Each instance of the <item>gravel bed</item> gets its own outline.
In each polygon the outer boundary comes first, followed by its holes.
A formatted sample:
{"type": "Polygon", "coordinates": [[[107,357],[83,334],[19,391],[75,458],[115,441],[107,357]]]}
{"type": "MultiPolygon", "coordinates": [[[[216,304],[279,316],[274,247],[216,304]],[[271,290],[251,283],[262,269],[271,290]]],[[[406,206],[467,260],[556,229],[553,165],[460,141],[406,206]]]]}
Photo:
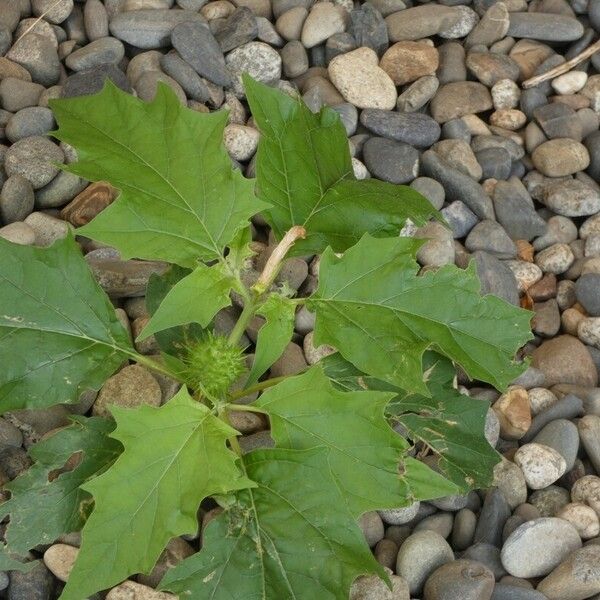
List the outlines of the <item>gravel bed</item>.
{"type": "MultiPolygon", "coordinates": [[[[243,72],[291,93],[297,91],[314,111],[327,104],[339,113],[348,135],[356,176],[410,185],[425,195],[443,214],[451,229],[433,223],[404,233],[428,239],[417,258],[425,269],[475,260],[484,291],[532,309],[534,340],[521,350],[531,366],[504,394],[460,380],[462,391],[490,405],[487,437],[503,455],[492,488],[399,509],[364,514],[359,525],[379,562],[389,570],[395,590],[370,577],[355,582],[351,600],[600,600],[600,51],[565,72],[532,86],[523,82],[553,70],[594,44],[600,32],[600,0],[447,0],[421,3],[411,0],[333,0],[0,0],[0,236],[19,244],[46,246],[91,219],[116,198],[114,189],[102,182],[91,184],[52,165],[77,159],[73,149],[46,136],[55,126],[48,99],[97,93],[106,79],[147,101],[154,96],[158,81],[166,82],[185,105],[202,113],[224,107],[231,110],[224,141],[233,161],[251,177],[259,135],[247,111],[240,77],[243,72]]],[[[49,431],[67,424],[69,413],[106,415],[106,405],[162,404],[176,392],[176,384],[131,364],[109,379],[98,394],[87,394],[77,406],[9,413],[0,419],[0,482],[14,478],[31,464],[25,450],[49,431]]],[[[114,301],[119,316],[135,338],[148,320],[143,295],[149,276],[166,268],[161,262],[121,260],[115,250],[88,243],[85,256],[99,281],[114,301]]],[[[39,551],[45,560],[28,574],[0,573],[0,597],[12,600],[56,599],[76,555],[80,537],[74,533],[39,551]]],[[[111,589],[107,600],[165,600],[173,596],[153,590],[167,568],[193,552],[198,538],[173,539],[152,573],[111,589]]],[[[297,313],[295,338],[271,370],[273,376],[298,373],[328,350],[312,345],[313,316],[303,308],[297,313]]],[[[315,290],[318,277],[318,260],[288,259],[284,274],[290,286],[303,296],[315,290]]],[[[263,418],[243,412],[237,423],[244,450],[270,444],[263,418]]],[[[237,306],[218,313],[218,330],[230,331],[237,306]]],[[[257,246],[268,253],[270,240],[257,220],[257,246]]],[[[137,346],[141,353],[156,354],[157,344],[151,337],[137,346]]],[[[247,344],[256,339],[257,322],[247,329],[247,344]]]]}

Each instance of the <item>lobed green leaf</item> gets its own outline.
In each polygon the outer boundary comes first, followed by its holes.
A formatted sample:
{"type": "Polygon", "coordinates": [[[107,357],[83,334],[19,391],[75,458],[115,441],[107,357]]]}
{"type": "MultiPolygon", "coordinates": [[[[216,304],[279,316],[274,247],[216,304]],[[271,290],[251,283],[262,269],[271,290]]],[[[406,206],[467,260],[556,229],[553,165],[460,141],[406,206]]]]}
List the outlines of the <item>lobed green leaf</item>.
{"type": "Polygon", "coordinates": [[[110,469],[82,487],[94,496],[95,506],[82,531],[82,547],[60,600],[79,600],[121,582],[132,574],[150,571],[171,537],[197,532],[197,510],[203,499],[214,494],[223,494],[253,485],[241,472],[236,462],[236,457],[226,446],[226,439],[238,433],[216,417],[203,405],[193,400],[183,388],[171,401],[159,408],[145,406],[135,409],[111,408],[118,425],[111,436],[123,443],[124,451],[110,469]]]}
{"type": "Polygon", "coordinates": [[[421,225],[431,218],[440,218],[436,210],[421,194],[410,188],[376,180],[355,180],[346,133],[338,115],[333,109],[326,107],[314,115],[302,101],[257,82],[246,76],[244,80],[246,95],[255,121],[261,132],[256,163],[258,196],[272,206],[263,213],[279,240],[293,225],[303,225],[307,231],[307,238],[297,242],[291,252],[296,255],[320,253],[329,245],[334,251],[341,252],[358,242],[365,231],[379,237],[397,235],[409,217],[416,224],[421,225]]]}
{"type": "Polygon", "coordinates": [[[234,169],[222,143],[227,114],[223,111],[206,114],[183,107],[174,92],[165,84],[159,83],[155,98],[148,104],[126,93],[108,81],[98,94],[50,101],[59,127],[53,136],[75,147],[80,161],[68,165],[64,169],[91,181],[106,180],[121,191],[120,196],[88,224],[79,229],[77,233],[116,247],[124,258],[134,257],[163,260],[190,268],[197,266],[198,260],[218,259],[239,230],[247,225],[250,217],[267,206],[253,196],[253,182],[234,169]]]}
{"type": "Polygon", "coordinates": [[[465,271],[450,265],[418,276],[419,267],[414,257],[421,242],[410,238],[375,239],[367,234],[339,259],[330,248],[321,257],[319,287],[307,304],[316,313],[315,345],[328,344],[337,348],[341,355],[363,371],[407,391],[429,395],[423,371],[423,355],[427,349],[434,349],[461,365],[468,375],[503,389],[522,372],[524,367],[514,362],[515,353],[531,336],[529,329],[530,313],[515,307],[494,296],[480,297],[480,286],[473,264],[465,271]]]}
{"type": "Polygon", "coordinates": [[[386,575],[372,556],[354,519],[346,509],[343,499],[329,472],[328,453],[324,447],[301,451],[275,449],[254,451],[244,457],[246,473],[258,486],[237,494],[237,502],[209,524],[203,535],[203,550],[180,563],[165,575],[161,587],[185,597],[218,600],[279,600],[291,598],[298,600],[347,600],[351,583],[356,577],[366,574],[386,575]]]}
{"type": "Polygon", "coordinates": [[[49,249],[18,245],[0,239],[0,345],[0,413],[12,410],[42,408],[58,404],[75,402],[86,389],[96,389],[134,352],[126,332],[116,316],[114,308],[93,277],[73,237],[69,235],[64,239],[56,241],[49,249]]]}
{"type": "Polygon", "coordinates": [[[108,436],[115,427],[111,421],[97,417],[90,418],[76,417],[73,423],[31,447],[28,453],[35,462],[28,470],[3,487],[11,493],[11,498],[0,506],[0,519],[11,516],[5,535],[8,551],[23,555],[39,544],[51,544],[61,535],[81,530],[92,505],[92,497],[79,487],[101,472],[117,458],[122,450],[121,444],[108,436]]]}

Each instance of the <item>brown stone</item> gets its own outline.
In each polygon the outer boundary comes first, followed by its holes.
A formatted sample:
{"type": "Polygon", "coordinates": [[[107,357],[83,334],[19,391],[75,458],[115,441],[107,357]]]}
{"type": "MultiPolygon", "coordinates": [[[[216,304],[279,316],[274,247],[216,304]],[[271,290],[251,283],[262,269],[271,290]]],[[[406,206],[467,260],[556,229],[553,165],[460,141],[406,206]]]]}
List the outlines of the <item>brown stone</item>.
{"type": "Polygon", "coordinates": [[[510,51],[509,56],[518,64],[520,71],[520,79],[523,80],[532,76],[539,65],[550,56],[554,53],[553,49],[544,44],[533,40],[523,39],[517,42],[510,51]]]}
{"type": "Polygon", "coordinates": [[[526,240],[515,240],[515,244],[517,247],[517,258],[524,261],[529,262],[533,262],[534,256],[534,249],[533,245],[526,240]]]}
{"type": "Polygon", "coordinates": [[[169,542],[156,563],[150,574],[139,574],[137,577],[138,582],[149,587],[156,588],[168,570],[176,565],[183,560],[196,552],[193,547],[180,537],[174,537],[169,542]]]}
{"type": "Polygon", "coordinates": [[[532,353],[532,366],[542,371],[546,378],[546,385],[550,386],[560,383],[576,384],[585,387],[596,387],[598,383],[598,373],[591,356],[584,344],[574,337],[569,335],[563,335],[544,342],[532,353]]]}
{"type": "Polygon", "coordinates": [[[31,82],[31,75],[24,67],[4,57],[0,57],[0,81],[5,78],[9,77],[29,82],[31,82]]]}
{"type": "Polygon", "coordinates": [[[502,394],[492,407],[498,418],[500,425],[500,434],[503,439],[510,440],[517,440],[524,436],[531,424],[531,415],[528,394],[527,390],[519,386],[510,387],[506,393],[502,394]]]}
{"type": "Polygon", "coordinates": [[[537,282],[532,285],[528,290],[529,295],[534,301],[539,302],[551,299],[556,297],[557,289],[557,281],[556,276],[552,273],[547,273],[537,282]]]}
{"type": "Polygon", "coordinates": [[[489,90],[482,84],[478,82],[466,81],[454,82],[441,86],[431,102],[431,113],[434,119],[440,123],[444,123],[452,119],[489,110],[493,107],[492,100],[489,90]]]}
{"type": "Polygon", "coordinates": [[[77,227],[82,226],[88,223],[113,201],[117,198],[118,191],[106,182],[96,182],[89,185],[86,189],[81,192],[66,206],[61,210],[61,217],[77,227]]]}
{"type": "Polygon", "coordinates": [[[415,81],[423,76],[435,74],[439,64],[439,54],[437,49],[431,45],[421,41],[403,41],[392,45],[385,53],[380,62],[380,67],[389,75],[396,85],[401,85],[415,81]]]}

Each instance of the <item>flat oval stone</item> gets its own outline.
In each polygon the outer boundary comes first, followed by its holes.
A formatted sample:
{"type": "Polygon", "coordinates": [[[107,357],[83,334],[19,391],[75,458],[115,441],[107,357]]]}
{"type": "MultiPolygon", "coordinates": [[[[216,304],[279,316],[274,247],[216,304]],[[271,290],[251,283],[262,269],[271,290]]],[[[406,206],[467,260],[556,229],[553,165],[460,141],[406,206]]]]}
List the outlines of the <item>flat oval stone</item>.
{"type": "Polygon", "coordinates": [[[491,96],[489,90],[482,84],[478,82],[462,81],[445,84],[439,88],[430,105],[432,115],[435,120],[441,123],[470,114],[474,114],[485,111],[490,110],[493,105],[491,96]]]}
{"type": "Polygon", "coordinates": [[[600,191],[596,188],[590,186],[578,180],[570,180],[555,181],[543,185],[541,192],[541,199],[544,204],[554,212],[560,215],[571,217],[576,217],[592,215],[600,211],[600,191]]]}
{"type": "Polygon", "coordinates": [[[360,121],[364,126],[375,134],[418,147],[429,147],[439,139],[441,132],[440,125],[433,119],[424,113],[403,113],[385,110],[367,108],[362,111],[360,121]]]}
{"type": "Polygon", "coordinates": [[[424,599],[429,600],[455,600],[459,598],[463,600],[480,600],[491,596],[495,582],[494,574],[484,564],[471,560],[460,559],[441,566],[427,579],[424,590],[424,599]]]}
{"type": "Polygon", "coordinates": [[[379,179],[397,184],[408,183],[417,177],[419,166],[419,152],[410,145],[385,138],[375,137],[367,140],[363,148],[363,156],[366,166],[370,173],[379,179]]]}
{"type": "Polygon", "coordinates": [[[573,551],[581,547],[581,540],[574,526],[565,520],[553,517],[547,517],[529,521],[518,527],[508,538],[504,544],[501,553],[502,564],[512,576],[525,578],[536,577],[547,575],[556,567],[573,551]]]}
{"type": "Polygon", "coordinates": [[[91,68],[99,65],[109,63],[115,64],[120,62],[124,55],[124,47],[121,41],[112,37],[106,37],[93,41],[72,53],[65,59],[65,63],[71,70],[78,71],[91,68]]]}
{"type": "Polygon", "coordinates": [[[543,174],[549,177],[561,177],[573,174],[587,168],[590,162],[590,156],[585,146],[579,142],[568,138],[558,138],[543,143],[536,147],[532,154],[532,160],[536,168],[543,174]]]}
{"type": "Polygon", "coordinates": [[[21,110],[14,114],[8,121],[5,128],[5,136],[13,143],[21,139],[33,136],[42,136],[52,130],[55,125],[55,123],[52,111],[49,108],[39,107],[28,107],[21,110]]]}
{"type": "Polygon", "coordinates": [[[147,49],[166,47],[171,43],[171,32],[180,23],[207,23],[199,13],[187,10],[142,9],[138,10],[118,13],[110,20],[110,30],[113,36],[138,48],[147,49]]]}
{"type": "Polygon", "coordinates": [[[576,19],[569,16],[539,12],[509,12],[509,26],[507,34],[512,37],[557,42],[564,42],[577,40],[584,34],[584,26],[576,19]]]}
{"type": "Polygon", "coordinates": [[[29,181],[35,189],[41,188],[52,180],[59,171],[53,163],[63,161],[64,155],[61,149],[46,137],[34,136],[21,139],[7,149],[4,167],[8,175],[19,174],[29,181]]]}

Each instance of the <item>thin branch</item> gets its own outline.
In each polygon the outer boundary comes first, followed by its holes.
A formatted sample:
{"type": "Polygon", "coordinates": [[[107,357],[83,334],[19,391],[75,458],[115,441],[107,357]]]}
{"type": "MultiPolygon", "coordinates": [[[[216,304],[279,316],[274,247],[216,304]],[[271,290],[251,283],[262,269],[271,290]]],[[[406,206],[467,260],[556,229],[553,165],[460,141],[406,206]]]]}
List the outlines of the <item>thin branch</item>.
{"type": "Polygon", "coordinates": [[[22,38],[32,31],[39,22],[55,7],[59,5],[62,0],[57,0],[36,19],[21,35],[14,43],[13,46],[17,44],[22,38]]]}
{"type": "Polygon", "coordinates": [[[600,39],[593,44],[589,46],[571,59],[544,73],[526,80],[522,84],[522,88],[527,89],[533,87],[543,82],[568,72],[574,67],[600,50],[600,39]]]}

